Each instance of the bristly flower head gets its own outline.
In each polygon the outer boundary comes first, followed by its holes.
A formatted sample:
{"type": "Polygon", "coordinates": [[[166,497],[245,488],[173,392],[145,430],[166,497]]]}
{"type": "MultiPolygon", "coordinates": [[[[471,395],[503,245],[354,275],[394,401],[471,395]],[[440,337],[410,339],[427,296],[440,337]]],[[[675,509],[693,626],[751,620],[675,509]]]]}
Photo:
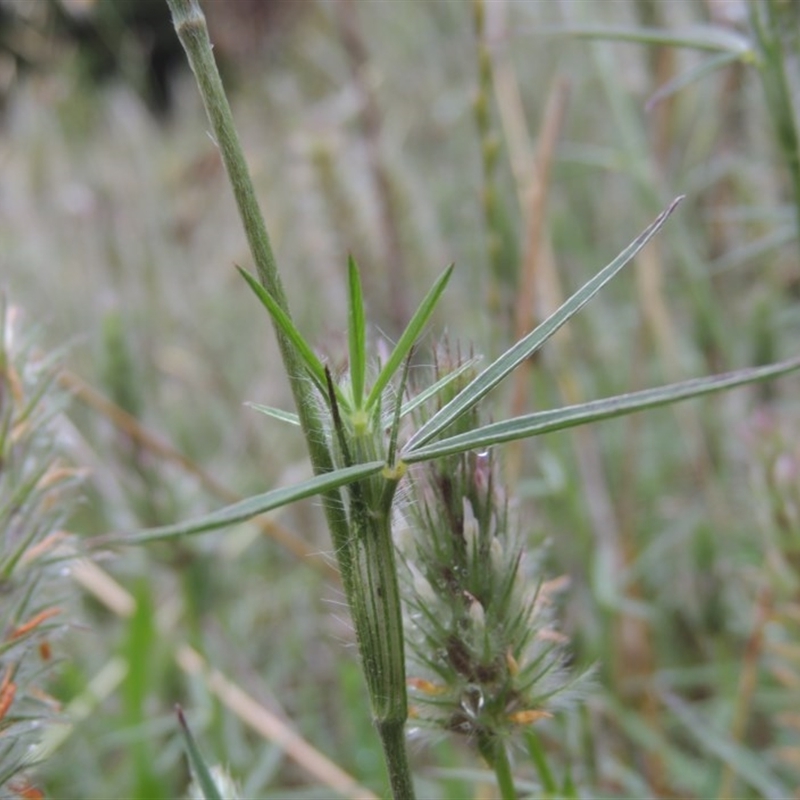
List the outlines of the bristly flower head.
{"type": "MultiPolygon", "coordinates": [[[[429,463],[414,472],[409,524],[398,543],[407,568],[405,598],[412,714],[421,724],[470,736],[490,761],[494,741],[551,715],[563,698],[563,690],[572,683],[564,668],[564,637],[554,630],[549,600],[559,581],[544,582],[533,574],[509,501],[499,484],[492,452],[469,452],[429,463]]],[[[465,430],[477,423],[476,417],[458,421],[465,430]]],[[[436,366],[440,375],[454,369],[450,364],[436,366]]],[[[456,392],[461,388],[456,381],[448,390],[456,392]]]]}
{"type": "Polygon", "coordinates": [[[0,797],[7,791],[20,796],[38,796],[38,790],[26,783],[19,773],[29,766],[45,724],[54,717],[58,704],[41,689],[42,674],[54,661],[51,646],[53,634],[64,626],[63,603],[70,581],[66,580],[63,550],[67,535],[60,529],[70,509],[73,486],[80,477],[75,470],[63,465],[58,456],[56,421],[64,402],[63,394],[53,384],[55,373],[53,362],[36,353],[29,340],[18,335],[15,308],[8,308],[0,292],[0,598],[0,791],[0,797]]]}

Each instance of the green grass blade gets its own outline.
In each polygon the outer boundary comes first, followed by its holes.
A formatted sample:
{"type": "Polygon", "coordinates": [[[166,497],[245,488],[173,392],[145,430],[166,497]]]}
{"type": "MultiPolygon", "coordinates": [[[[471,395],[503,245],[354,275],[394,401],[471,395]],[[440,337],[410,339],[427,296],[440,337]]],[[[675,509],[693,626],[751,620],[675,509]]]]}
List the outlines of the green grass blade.
{"type": "Polygon", "coordinates": [[[359,410],[362,406],[366,365],[366,325],[362,291],[358,268],[354,259],[351,255],[348,259],[348,276],[349,294],[348,317],[348,332],[350,363],[350,377],[354,408],[359,410]]]}
{"type": "Polygon", "coordinates": [[[403,404],[400,414],[403,417],[410,413],[436,395],[448,385],[474,366],[480,361],[480,357],[473,357],[466,361],[456,369],[445,375],[403,404]]]}
{"type": "Polygon", "coordinates": [[[647,101],[645,108],[648,112],[660,102],[709,74],[741,59],[741,54],[729,51],[725,51],[709,57],[697,65],[686,71],[679,74],[665,83],[654,92],[647,101]]]}
{"type": "Polygon", "coordinates": [[[741,781],[757,791],[762,797],[769,798],[791,797],[791,791],[769,767],[769,760],[735,741],[728,735],[717,730],[708,720],[708,716],[697,712],[690,705],[671,693],[665,692],[661,696],[666,706],[672,711],[701,749],[718,758],[732,770],[741,781]]]}
{"type": "Polygon", "coordinates": [[[248,520],[253,517],[296,501],[332,490],[375,474],[385,466],[384,461],[373,461],[322,474],[297,485],[273,490],[238,502],[199,518],[172,525],[149,529],[130,534],[115,534],[101,537],[97,545],[104,546],[112,544],[132,545],[210,531],[248,520]]]}
{"type": "Polygon", "coordinates": [[[176,710],[184,740],[186,750],[192,773],[202,793],[205,800],[223,800],[218,788],[189,728],[183,712],[180,706],[176,706],[176,710]]]}
{"type": "Polygon", "coordinates": [[[387,453],[387,463],[390,467],[394,467],[400,422],[402,417],[402,398],[406,389],[410,364],[413,357],[413,347],[405,360],[402,375],[397,390],[396,401],[390,435],[390,441],[387,453]]]}
{"type": "Polygon", "coordinates": [[[473,407],[523,361],[531,356],[562,326],[585,305],[636,255],[664,224],[683,197],[678,197],[630,244],[611,262],[568,299],[564,304],[542,323],[520,340],[475,378],[451,401],[425,423],[411,438],[406,446],[403,458],[424,445],[473,407]]]}
{"type": "Polygon", "coordinates": [[[407,355],[411,348],[415,343],[433,311],[451,276],[454,267],[452,263],[436,281],[425,297],[410,321],[376,380],[367,399],[365,407],[370,410],[380,397],[382,392],[407,355]]]}
{"type": "Polygon", "coordinates": [[[301,425],[300,420],[298,415],[284,410],[248,401],[245,405],[261,413],[274,418],[280,421],[288,423],[297,426],[301,425]]]}
{"type": "Polygon", "coordinates": [[[558,792],[558,785],[548,763],[548,755],[535,732],[530,730],[524,734],[524,738],[530,759],[536,768],[542,787],[545,797],[554,797],[558,792]]]}
{"type": "Polygon", "coordinates": [[[585,424],[716,392],[759,381],[769,380],[800,368],[800,357],[764,367],[745,369],[598,400],[579,405],[539,412],[492,424],[415,449],[402,455],[404,461],[412,463],[490,446],[585,424]]]}
{"type": "MultiPolygon", "coordinates": [[[[741,56],[753,50],[753,45],[748,37],[732,29],[714,25],[694,25],[682,28],[670,28],[591,25],[571,25],[569,26],[542,26],[532,32],[536,35],[564,35],[580,38],[628,42],[637,44],[679,47],[711,52],[732,52],[741,56]]],[[[523,30],[519,35],[525,35],[523,30]]]]}
{"type": "Polygon", "coordinates": [[[275,324],[294,346],[305,364],[317,388],[323,396],[327,396],[324,367],[304,338],[297,329],[288,315],[277,303],[258,281],[255,277],[237,265],[237,269],[269,313],[275,324]]]}

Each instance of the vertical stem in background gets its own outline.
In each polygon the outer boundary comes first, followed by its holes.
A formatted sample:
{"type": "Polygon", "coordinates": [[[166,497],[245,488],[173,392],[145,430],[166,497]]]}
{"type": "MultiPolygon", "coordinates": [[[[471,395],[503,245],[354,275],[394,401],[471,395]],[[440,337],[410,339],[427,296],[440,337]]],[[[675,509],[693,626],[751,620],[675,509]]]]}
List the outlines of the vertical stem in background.
{"type": "MultiPolygon", "coordinates": [[[[668,160],[672,146],[671,135],[673,128],[674,108],[676,101],[676,94],[663,98],[655,105],[647,109],[651,134],[651,148],[656,163],[663,174],[668,174],[668,160]]],[[[675,47],[648,47],[646,53],[648,70],[654,81],[653,86],[664,86],[676,75],[677,59],[675,47]]],[[[663,4],[656,0],[640,0],[633,4],[633,10],[636,14],[640,28],[665,29],[671,25],[665,18],[663,4]]]]}
{"type": "MultiPolygon", "coordinates": [[[[569,89],[567,81],[562,78],[556,80],[551,90],[543,117],[535,162],[531,170],[532,174],[525,176],[526,186],[523,193],[526,203],[524,211],[527,226],[524,259],[521,268],[521,280],[514,315],[514,340],[520,339],[538,323],[535,310],[539,277],[539,267],[550,178],[550,170],[565,116],[569,89]]],[[[514,376],[510,415],[517,416],[524,413],[530,385],[532,360],[528,360],[520,365],[514,376]]],[[[521,469],[523,449],[523,444],[521,440],[509,447],[506,462],[506,475],[511,486],[516,483],[521,469]]]]}
{"type": "MultiPolygon", "coordinates": [[[[593,531],[600,559],[614,569],[608,580],[615,580],[621,559],[618,525],[599,446],[595,431],[591,428],[581,428],[573,431],[572,435],[577,465],[588,506],[593,531]]],[[[499,109],[516,181],[521,209],[526,207],[527,185],[534,173],[533,149],[527,127],[516,77],[508,58],[504,56],[498,60],[495,74],[498,79],[496,92],[499,109]]],[[[568,328],[563,328],[551,341],[555,351],[552,363],[556,381],[562,397],[570,404],[580,404],[583,400],[577,376],[570,366],[575,362],[570,345],[571,334],[568,328]]],[[[565,297],[554,258],[550,250],[548,237],[540,233],[539,272],[540,281],[541,311],[545,316],[561,305],[565,297]]],[[[491,7],[495,12],[502,7],[497,0],[491,7]]]]}
{"type": "MultiPolygon", "coordinates": [[[[167,0],[178,36],[186,52],[227,171],[241,219],[261,283],[284,311],[288,314],[288,304],[271,245],[227,99],[214,59],[204,15],[197,0],[167,0]]],[[[296,349],[279,328],[274,326],[281,354],[300,418],[315,473],[330,471],[333,467],[310,383],[303,379],[304,369],[296,349]]],[[[327,493],[324,497],[324,509],[337,553],[345,587],[349,586],[350,578],[347,543],[349,534],[346,516],[338,493],[327,493]]]]}
{"type": "MultiPolygon", "coordinates": [[[[796,218],[796,241],[800,249],[800,140],[797,129],[791,91],[785,69],[785,56],[778,17],[782,13],[775,0],[764,0],[764,3],[751,3],[751,22],[760,46],[763,61],[759,69],[769,110],[776,132],[776,136],[789,172],[796,218]]],[[[786,13],[793,13],[790,8],[786,13]]]]}
{"type": "MultiPolygon", "coordinates": [[[[752,712],[755,693],[758,686],[758,677],[759,663],[763,652],[765,629],[772,616],[772,597],[768,585],[764,584],[759,590],[756,602],[756,616],[751,633],[746,643],[741,671],[733,704],[734,708],[731,726],[731,740],[737,743],[744,743],[747,725],[752,712]]],[[[721,800],[732,797],[736,788],[736,774],[729,763],[724,763],[717,797],[721,800]]]]}
{"type": "Polygon", "coordinates": [[[499,319],[506,311],[504,300],[504,280],[508,266],[505,262],[501,223],[501,212],[496,187],[496,172],[500,150],[500,143],[492,125],[493,72],[491,54],[486,42],[486,13],[485,0],[473,0],[472,4],[474,28],[477,43],[478,65],[478,88],[474,103],[474,115],[479,141],[482,166],[482,184],[481,197],[491,281],[488,297],[490,311],[499,319]]]}
{"type": "Polygon", "coordinates": [[[381,113],[368,72],[368,52],[358,24],[356,3],[352,0],[337,0],[336,9],[340,34],[349,63],[355,87],[360,97],[360,117],[378,205],[378,224],[380,228],[384,262],[382,268],[387,277],[388,295],[388,309],[397,335],[402,331],[409,317],[409,306],[407,294],[408,283],[403,255],[401,235],[398,226],[398,211],[392,184],[392,179],[381,153],[381,113]]]}

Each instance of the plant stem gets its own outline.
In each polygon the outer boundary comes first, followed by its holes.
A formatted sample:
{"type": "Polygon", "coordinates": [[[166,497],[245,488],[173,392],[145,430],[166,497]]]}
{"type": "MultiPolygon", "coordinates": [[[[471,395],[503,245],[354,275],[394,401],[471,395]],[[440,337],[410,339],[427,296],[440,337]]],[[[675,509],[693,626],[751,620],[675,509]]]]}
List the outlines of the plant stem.
{"type": "Polygon", "coordinates": [[[405,718],[401,721],[388,721],[377,723],[376,726],[381,739],[388,770],[392,795],[397,800],[413,800],[414,792],[409,765],[407,759],[405,740],[405,718]]]}
{"type": "Polygon", "coordinates": [[[502,739],[495,735],[487,734],[478,738],[478,747],[483,757],[494,770],[502,800],[518,800],[507,752],[502,739]]]}
{"type": "Polygon", "coordinates": [[[768,106],[775,128],[777,139],[785,160],[790,176],[797,225],[796,236],[800,247],[800,137],[797,130],[792,95],[786,73],[785,56],[778,17],[780,11],[775,0],[766,0],[762,5],[765,14],[760,14],[758,9],[754,4],[751,8],[751,21],[761,48],[763,60],[760,66],[760,73],[768,106]]]}
{"type": "MultiPolygon", "coordinates": [[[[167,0],[178,36],[187,54],[228,175],[260,282],[282,310],[289,314],[288,304],[269,238],[229,105],[214,58],[204,15],[197,0],[167,0]]],[[[315,474],[331,471],[333,464],[319,417],[312,387],[303,379],[304,367],[296,349],[279,328],[274,325],[281,355],[305,436],[315,474]]],[[[347,521],[339,493],[328,493],[323,496],[326,517],[339,558],[343,584],[348,587],[350,579],[347,542],[350,536],[347,521]]]]}
{"type": "Polygon", "coordinates": [[[370,500],[363,503],[361,495],[355,495],[356,533],[351,544],[352,550],[354,592],[352,598],[351,608],[370,697],[374,723],[382,743],[394,800],[413,800],[414,792],[406,754],[404,728],[408,713],[405,670],[404,637],[401,606],[393,539],[391,533],[391,498],[400,478],[378,476],[375,480],[383,482],[384,486],[369,487],[366,480],[362,485],[370,500]],[[387,502],[376,516],[377,499],[381,496],[387,502]]]}
{"type": "MultiPolygon", "coordinates": [[[[404,729],[407,713],[402,617],[391,529],[391,491],[387,491],[387,483],[396,485],[400,477],[387,476],[353,485],[349,490],[350,520],[339,491],[323,494],[324,505],[356,631],[375,724],[383,745],[394,800],[414,800],[413,787],[405,750],[404,729]]],[[[288,317],[288,304],[227,99],[213,56],[205,20],[197,0],[168,0],[175,27],[188,56],[230,180],[261,284],[288,317]]],[[[318,413],[313,387],[303,377],[305,370],[299,351],[278,325],[274,325],[283,361],[290,382],[315,474],[327,472],[335,466],[318,413]]],[[[342,424],[337,412],[335,393],[331,383],[331,402],[338,433],[343,434],[342,424]]],[[[357,463],[363,453],[355,452],[357,463]]]]}
{"type": "Polygon", "coordinates": [[[502,741],[498,740],[495,744],[495,756],[494,769],[495,773],[503,800],[516,800],[517,796],[515,789],[507,753],[502,741]]]}
{"type": "Polygon", "coordinates": [[[496,314],[505,316],[509,310],[506,296],[509,282],[516,283],[516,276],[509,273],[508,253],[503,250],[508,244],[504,241],[503,212],[498,194],[497,179],[497,169],[500,152],[500,141],[494,129],[492,114],[493,86],[493,75],[492,56],[486,41],[486,0],[472,0],[472,14],[477,45],[478,67],[478,89],[474,101],[473,112],[479,139],[483,183],[481,193],[488,261],[491,272],[489,299],[491,310],[496,314]]]}

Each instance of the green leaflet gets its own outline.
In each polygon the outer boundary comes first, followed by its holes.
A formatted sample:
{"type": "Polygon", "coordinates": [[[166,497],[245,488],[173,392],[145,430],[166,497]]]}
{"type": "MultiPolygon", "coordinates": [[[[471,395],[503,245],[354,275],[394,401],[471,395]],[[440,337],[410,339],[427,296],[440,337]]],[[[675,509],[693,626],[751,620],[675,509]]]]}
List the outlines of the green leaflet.
{"type": "Polygon", "coordinates": [[[562,326],[597,294],[646,244],[664,224],[683,197],[678,197],[630,244],[609,264],[592,278],[547,319],[514,345],[473,380],[449,403],[438,412],[413,435],[406,446],[405,453],[410,454],[432,439],[475,405],[523,361],[535,352],[562,326]]]}
{"type": "Polygon", "coordinates": [[[367,356],[366,349],[366,326],[362,292],[358,268],[354,259],[351,255],[348,259],[348,284],[349,292],[348,315],[348,335],[350,362],[350,377],[354,410],[362,407],[367,356]]]}
{"type": "Polygon", "coordinates": [[[382,392],[409,352],[418,339],[421,332],[431,315],[452,274],[455,265],[451,264],[433,285],[423,300],[402,334],[389,358],[377,378],[366,401],[366,408],[370,410],[380,397],[382,392]]]}
{"type": "Polygon", "coordinates": [[[283,422],[297,426],[301,425],[299,417],[297,414],[273,407],[264,405],[258,403],[247,401],[245,405],[261,413],[283,422]]]}
{"type": "Polygon", "coordinates": [[[800,368],[800,357],[764,367],[744,369],[710,377],[700,378],[656,388],[589,402],[584,404],[539,412],[492,424],[421,447],[406,451],[401,458],[408,463],[429,460],[470,450],[482,448],[623,415],[759,381],[768,380],[800,368]]]}
{"type": "Polygon", "coordinates": [[[257,515],[296,501],[332,490],[375,474],[385,466],[384,461],[374,461],[322,474],[295,486],[277,489],[241,501],[193,520],[127,534],[111,535],[103,538],[97,543],[102,545],[117,544],[129,545],[172,538],[214,530],[247,520],[257,515]]]}

